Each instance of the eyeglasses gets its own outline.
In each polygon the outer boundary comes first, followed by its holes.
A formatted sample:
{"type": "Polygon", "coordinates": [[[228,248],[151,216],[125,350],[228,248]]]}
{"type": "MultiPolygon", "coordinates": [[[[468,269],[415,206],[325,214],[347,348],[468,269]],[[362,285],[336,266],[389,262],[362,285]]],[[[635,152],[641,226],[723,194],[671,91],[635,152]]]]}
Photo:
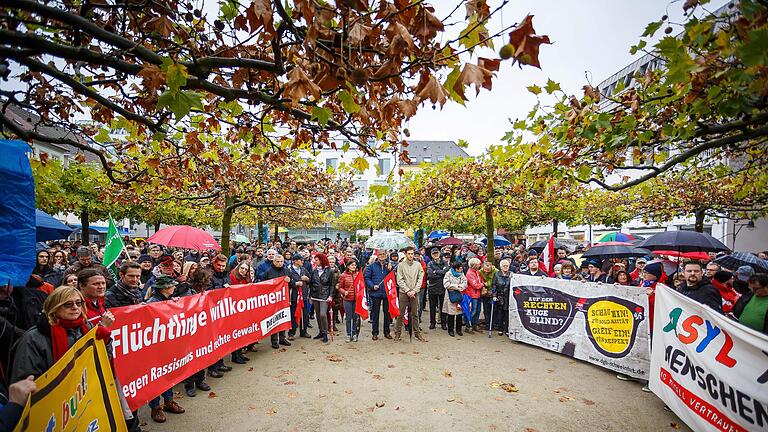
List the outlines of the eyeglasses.
{"type": "Polygon", "coordinates": [[[72,301],[66,302],[61,305],[61,307],[67,309],[71,309],[75,307],[79,308],[83,306],[83,304],[84,304],[82,300],[78,300],[76,301],[72,301]]]}
{"type": "Polygon", "coordinates": [[[644,307],[627,300],[611,296],[598,297],[590,299],[576,297],[550,288],[537,286],[523,286],[515,288],[513,292],[522,324],[525,329],[542,338],[553,339],[563,334],[573,322],[578,312],[585,313],[585,325],[589,339],[597,351],[608,357],[619,358],[626,356],[634,345],[639,325],[645,318],[644,307]],[[547,316],[539,316],[536,312],[546,312],[547,316]]]}

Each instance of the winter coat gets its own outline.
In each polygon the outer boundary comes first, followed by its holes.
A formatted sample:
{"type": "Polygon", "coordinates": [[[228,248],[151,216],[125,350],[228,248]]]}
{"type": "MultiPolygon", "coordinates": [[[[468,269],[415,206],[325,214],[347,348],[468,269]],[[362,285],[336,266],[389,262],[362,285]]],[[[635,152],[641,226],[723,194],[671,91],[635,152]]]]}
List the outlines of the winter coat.
{"type": "Polygon", "coordinates": [[[270,263],[269,267],[264,273],[264,280],[269,280],[282,277],[290,277],[289,270],[285,264],[279,268],[275,267],[274,265],[270,263]]]}
{"type": "Polygon", "coordinates": [[[136,305],[142,302],[141,290],[137,287],[130,287],[120,281],[106,292],[104,305],[107,309],[124,306],[136,305]]]}
{"type": "Polygon", "coordinates": [[[478,271],[484,282],[486,292],[484,296],[490,296],[492,288],[493,279],[494,275],[498,272],[497,268],[492,266],[491,271],[486,273],[483,266],[478,271]]]}
{"type": "Polygon", "coordinates": [[[722,313],[723,310],[722,305],[722,297],[716,288],[707,280],[702,280],[696,285],[691,287],[686,284],[682,286],[679,292],[684,295],[702,304],[710,307],[716,311],[722,313]]]}
{"type": "Polygon", "coordinates": [[[335,294],[335,289],[334,282],[335,274],[334,268],[330,267],[325,269],[320,275],[320,269],[314,269],[310,276],[310,298],[312,299],[324,301],[335,294]]]}
{"type": "Polygon", "coordinates": [[[230,285],[230,277],[228,272],[226,271],[219,272],[213,271],[212,282],[212,289],[216,289],[223,288],[227,285],[230,285]]]}
{"type": "Polygon", "coordinates": [[[358,273],[358,272],[353,273],[346,271],[339,276],[338,290],[341,295],[343,300],[350,301],[355,301],[356,297],[355,292],[354,280],[358,273]]]}
{"type": "MultiPolygon", "coordinates": [[[[450,269],[444,276],[443,284],[446,290],[456,290],[464,293],[467,289],[468,281],[465,275],[461,274],[457,277],[453,275],[450,269]]],[[[442,312],[451,315],[461,315],[462,311],[458,309],[457,305],[451,302],[448,294],[446,293],[443,301],[442,312]]]]}
{"type": "Polygon", "coordinates": [[[410,291],[414,291],[418,294],[421,289],[424,276],[424,271],[421,263],[415,260],[411,262],[405,260],[398,265],[396,276],[398,291],[401,293],[406,293],[410,291]]]}
{"type": "Polygon", "coordinates": [[[429,294],[436,295],[440,295],[445,293],[444,280],[445,274],[450,271],[450,266],[442,259],[430,261],[427,267],[427,287],[429,294]]]}
{"type": "Polygon", "coordinates": [[[304,276],[310,277],[310,272],[303,266],[297,268],[292,265],[288,266],[288,274],[292,280],[289,284],[290,292],[290,302],[295,305],[298,300],[298,288],[297,282],[303,282],[301,287],[302,289],[302,296],[305,302],[308,302],[309,288],[309,281],[302,281],[301,277],[304,276]]]}
{"type": "Polygon", "coordinates": [[[229,276],[230,280],[230,285],[241,285],[251,283],[250,278],[250,274],[244,277],[239,276],[239,271],[237,267],[231,271],[229,276]]]}
{"type": "Polygon", "coordinates": [[[272,266],[272,262],[268,260],[265,259],[265,260],[261,262],[258,266],[255,271],[255,280],[260,281],[267,280],[264,276],[268,269],[272,266]]]}
{"type": "MultiPolygon", "coordinates": [[[[53,350],[51,336],[51,327],[45,315],[41,315],[37,322],[37,325],[29,329],[22,337],[17,344],[12,367],[10,373],[10,383],[14,383],[24,379],[31,375],[37,378],[47,371],[53,364],[53,350]]],[[[79,327],[72,329],[67,329],[68,341],[69,348],[79,339],[83,336],[79,327]]],[[[85,322],[88,328],[92,327],[89,323],[85,322]]]]}
{"type": "Polygon", "coordinates": [[[38,319],[42,314],[43,304],[48,295],[38,290],[25,287],[14,287],[9,299],[12,299],[12,306],[9,306],[15,316],[14,322],[17,327],[27,330],[36,325],[38,319]]]}
{"type": "Polygon", "coordinates": [[[502,309],[507,310],[509,305],[510,283],[511,271],[504,275],[502,271],[497,271],[494,275],[492,283],[492,290],[496,298],[496,302],[502,309]]]}
{"type": "MultiPolygon", "coordinates": [[[[741,296],[734,306],[733,311],[734,315],[738,318],[740,318],[745,308],[754,295],[752,292],[750,292],[741,296]]],[[[766,312],[764,323],[762,330],[757,329],[755,330],[760,331],[764,334],[768,335],[768,312],[766,312]]]]}
{"type": "Polygon", "coordinates": [[[391,264],[387,260],[383,264],[377,260],[365,267],[364,278],[369,295],[370,298],[386,298],[386,290],[383,286],[383,280],[391,270],[387,267],[391,264]],[[374,290],[374,286],[379,285],[379,290],[374,290]]]}
{"type": "Polygon", "coordinates": [[[93,326],[98,325],[101,321],[103,315],[106,311],[104,297],[98,299],[94,302],[89,301],[91,300],[86,299],[85,303],[86,307],[86,318],[89,323],[93,326]]]}
{"type": "Polygon", "coordinates": [[[485,284],[480,274],[476,269],[470,268],[467,272],[466,276],[467,280],[467,286],[466,293],[473,299],[478,299],[481,295],[481,291],[485,284]]]}
{"type": "Polygon", "coordinates": [[[717,289],[721,296],[722,300],[722,307],[723,313],[727,314],[731,313],[735,305],[741,296],[740,294],[736,292],[733,288],[727,285],[720,283],[713,279],[711,282],[713,286],[717,289]]]}

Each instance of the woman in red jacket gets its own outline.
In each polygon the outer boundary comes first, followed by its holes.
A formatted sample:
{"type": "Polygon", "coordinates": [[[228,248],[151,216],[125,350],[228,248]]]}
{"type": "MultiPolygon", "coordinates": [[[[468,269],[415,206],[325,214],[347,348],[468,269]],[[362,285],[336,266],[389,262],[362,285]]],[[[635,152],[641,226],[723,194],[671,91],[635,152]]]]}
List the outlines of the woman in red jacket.
{"type": "Polygon", "coordinates": [[[480,299],[482,290],[485,285],[484,281],[478,270],[481,266],[481,260],[475,257],[469,260],[469,269],[466,275],[468,284],[465,292],[471,299],[470,307],[471,315],[471,322],[466,329],[467,333],[471,333],[478,330],[477,326],[480,313],[480,299]]]}
{"type": "Polygon", "coordinates": [[[251,267],[247,261],[243,261],[234,269],[230,273],[230,285],[239,285],[251,283],[252,281],[250,271],[251,273],[251,267]]]}
{"type": "Polygon", "coordinates": [[[358,274],[358,265],[356,260],[352,259],[347,261],[346,271],[340,276],[337,288],[343,301],[343,305],[345,313],[346,332],[347,336],[346,342],[357,341],[358,329],[355,328],[357,323],[355,309],[356,294],[354,281],[358,274]]]}

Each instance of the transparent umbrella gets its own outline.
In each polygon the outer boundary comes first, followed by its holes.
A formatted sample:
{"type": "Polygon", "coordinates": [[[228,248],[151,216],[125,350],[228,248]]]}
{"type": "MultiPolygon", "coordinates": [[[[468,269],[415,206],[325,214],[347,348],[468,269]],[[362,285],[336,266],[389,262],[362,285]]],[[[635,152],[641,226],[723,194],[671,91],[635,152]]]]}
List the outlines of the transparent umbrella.
{"type": "Polygon", "coordinates": [[[414,242],[408,237],[402,234],[391,232],[382,233],[376,234],[369,238],[365,243],[365,247],[369,249],[382,249],[399,250],[408,247],[408,246],[415,247],[414,242]]]}

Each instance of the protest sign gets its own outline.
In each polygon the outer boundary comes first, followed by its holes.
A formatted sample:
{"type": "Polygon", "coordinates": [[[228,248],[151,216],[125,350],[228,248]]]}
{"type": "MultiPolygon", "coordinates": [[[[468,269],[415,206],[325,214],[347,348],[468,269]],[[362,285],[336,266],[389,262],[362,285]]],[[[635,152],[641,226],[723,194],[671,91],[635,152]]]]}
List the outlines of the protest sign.
{"type": "Polygon", "coordinates": [[[93,329],[82,337],[46,372],[35,380],[38,389],[29,399],[15,431],[126,431],[126,425],[104,342],[95,338],[96,331],[93,329]]]}
{"type": "Polygon", "coordinates": [[[509,335],[511,339],[539,346],[638,378],[647,379],[649,367],[648,321],[646,317],[648,302],[645,290],[641,288],[520,275],[515,274],[510,279],[509,335]]]}
{"type": "Polygon", "coordinates": [[[721,314],[672,290],[666,286],[658,285],[656,291],[650,387],[688,426],[697,431],[730,431],[734,432],[768,430],[768,337],[729,319],[721,314]]]}
{"type": "Polygon", "coordinates": [[[291,318],[287,283],[283,277],[268,281],[213,290],[175,300],[111,309],[115,315],[115,323],[111,326],[113,342],[115,370],[131,409],[136,409],[195,372],[204,369],[229,353],[279,331],[291,329],[291,318]]]}

